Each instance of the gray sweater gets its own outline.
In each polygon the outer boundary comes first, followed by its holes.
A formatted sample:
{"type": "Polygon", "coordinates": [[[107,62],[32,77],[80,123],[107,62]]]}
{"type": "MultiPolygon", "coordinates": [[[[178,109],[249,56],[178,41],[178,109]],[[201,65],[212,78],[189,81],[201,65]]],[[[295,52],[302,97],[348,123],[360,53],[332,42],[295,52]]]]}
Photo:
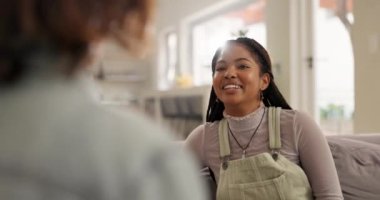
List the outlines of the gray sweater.
{"type": "Polygon", "coordinates": [[[180,199],[193,200],[204,200],[203,190],[196,168],[189,155],[173,146],[164,130],[131,110],[124,112],[115,112],[107,110],[96,102],[93,95],[89,90],[89,82],[82,77],[71,80],[50,72],[45,72],[40,74],[36,74],[17,85],[6,89],[0,89],[0,199],[17,200],[80,200],[84,199],[99,200],[176,200],[180,199]]]}

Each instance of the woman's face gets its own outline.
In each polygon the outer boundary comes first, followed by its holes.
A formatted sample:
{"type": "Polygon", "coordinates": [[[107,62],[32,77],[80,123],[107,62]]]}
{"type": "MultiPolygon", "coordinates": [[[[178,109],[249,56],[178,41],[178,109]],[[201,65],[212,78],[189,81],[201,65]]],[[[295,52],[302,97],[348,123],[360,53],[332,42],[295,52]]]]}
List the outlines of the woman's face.
{"type": "Polygon", "coordinates": [[[260,75],[260,66],[254,59],[249,51],[242,44],[234,43],[230,43],[222,50],[221,54],[216,63],[214,76],[213,77],[213,87],[218,99],[224,103],[226,113],[235,116],[242,116],[254,111],[260,106],[260,92],[268,86],[269,82],[269,78],[268,74],[260,75]]]}

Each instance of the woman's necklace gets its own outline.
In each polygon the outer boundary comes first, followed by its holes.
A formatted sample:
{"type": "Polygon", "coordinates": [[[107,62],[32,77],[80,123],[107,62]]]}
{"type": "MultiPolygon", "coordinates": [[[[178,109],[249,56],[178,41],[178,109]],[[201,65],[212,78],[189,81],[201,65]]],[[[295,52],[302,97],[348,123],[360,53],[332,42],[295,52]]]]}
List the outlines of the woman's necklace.
{"type": "Polygon", "coordinates": [[[238,141],[234,135],[231,129],[230,128],[229,124],[228,123],[228,128],[232,136],[238,145],[243,151],[242,158],[245,158],[246,154],[246,150],[249,146],[255,134],[257,133],[258,129],[260,126],[264,117],[265,112],[266,110],[264,106],[264,110],[260,121],[258,125],[255,129],[250,139],[249,140],[249,141],[245,147],[242,146],[238,141]]]}

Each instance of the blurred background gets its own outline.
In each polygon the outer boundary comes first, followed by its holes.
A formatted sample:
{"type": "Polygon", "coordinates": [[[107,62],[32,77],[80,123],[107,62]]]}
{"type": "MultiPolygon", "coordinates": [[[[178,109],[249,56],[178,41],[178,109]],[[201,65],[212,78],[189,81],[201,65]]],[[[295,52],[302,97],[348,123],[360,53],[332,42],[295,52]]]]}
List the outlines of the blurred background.
{"type": "Polygon", "coordinates": [[[145,113],[152,119],[171,127],[178,139],[184,139],[192,129],[204,121],[212,79],[210,65],[215,50],[226,40],[242,35],[254,38],[267,48],[272,58],[275,79],[285,97],[293,108],[307,112],[319,123],[325,134],[347,134],[380,132],[379,108],[377,104],[380,100],[380,26],[378,22],[380,18],[380,0],[198,0],[157,0],[154,42],[147,57],[142,60],[132,59],[119,47],[110,42],[105,47],[103,56],[99,61],[94,75],[98,86],[99,98],[104,105],[121,109],[131,107],[145,113]]]}

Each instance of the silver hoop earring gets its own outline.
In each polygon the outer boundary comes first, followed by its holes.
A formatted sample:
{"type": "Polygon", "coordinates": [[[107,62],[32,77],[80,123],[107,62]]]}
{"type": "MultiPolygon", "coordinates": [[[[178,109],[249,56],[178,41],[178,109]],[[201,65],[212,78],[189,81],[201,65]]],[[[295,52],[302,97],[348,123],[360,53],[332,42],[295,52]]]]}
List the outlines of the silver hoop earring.
{"type": "Polygon", "coordinates": [[[260,100],[263,101],[264,100],[264,96],[262,91],[260,91],[260,100]]]}

